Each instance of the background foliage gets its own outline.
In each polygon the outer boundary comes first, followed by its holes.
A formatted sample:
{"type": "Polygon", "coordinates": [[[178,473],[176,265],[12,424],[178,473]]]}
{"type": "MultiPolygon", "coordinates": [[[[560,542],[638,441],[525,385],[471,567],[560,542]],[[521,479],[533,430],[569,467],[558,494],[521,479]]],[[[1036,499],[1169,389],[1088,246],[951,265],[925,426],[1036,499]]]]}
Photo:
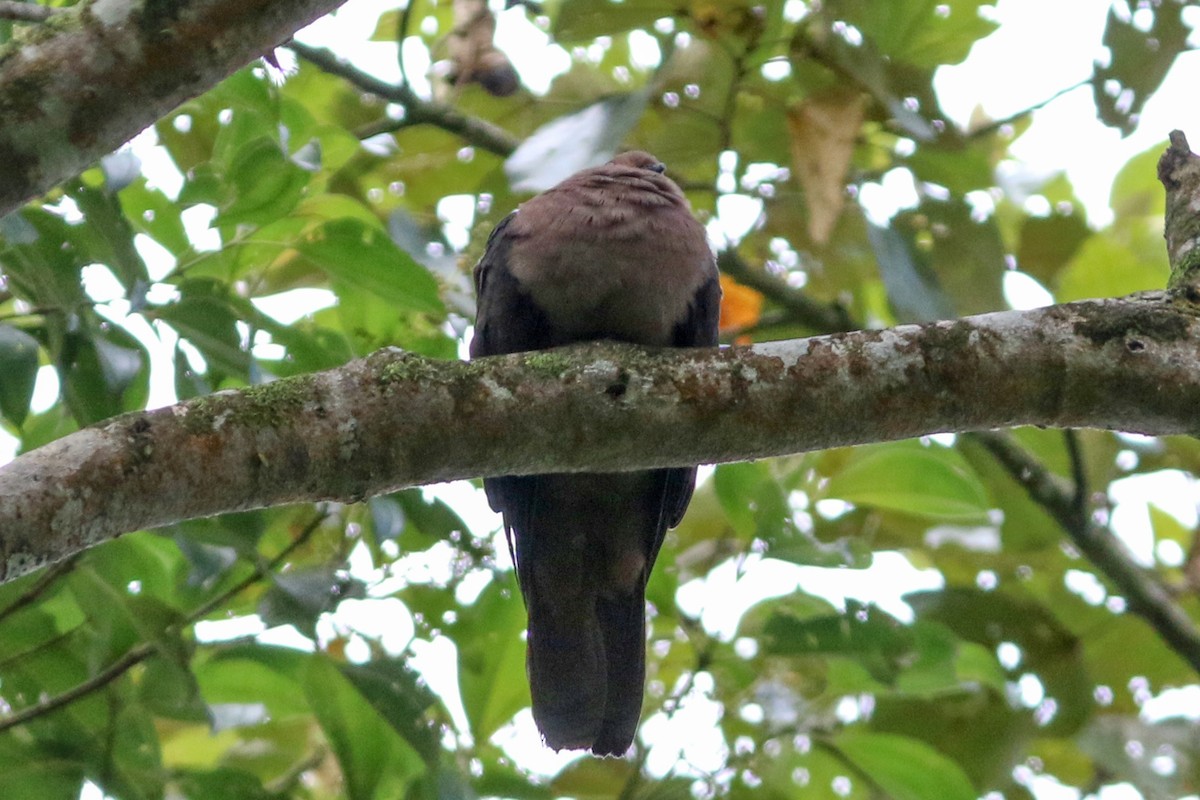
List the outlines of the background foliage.
{"type": "MultiPolygon", "coordinates": [[[[349,507],[267,509],[135,533],[0,590],[0,797],[75,798],[86,780],[115,798],[672,797],[1023,798],[1056,782],[1086,793],[1127,781],[1149,799],[1197,792],[1200,744],[1192,717],[1143,713],[1148,700],[1173,687],[1195,687],[1195,674],[1073,548],[1062,526],[976,438],[945,437],[717,467],[664,549],[648,592],[653,605],[646,717],[639,745],[627,761],[545,759],[534,744],[523,665],[524,615],[502,543],[479,519],[477,495],[455,507],[417,488],[349,507]],[[912,620],[851,600],[845,607],[801,588],[757,602],[729,632],[703,623],[689,597],[728,603],[714,592],[770,560],[840,570],[866,569],[884,551],[941,575],[940,587],[907,594],[912,620]]],[[[523,7],[572,58],[546,93],[493,97],[477,84],[437,83],[435,100],[375,80],[303,46],[294,69],[251,65],[158,123],[156,136],[183,177],[177,194],[146,180],[135,159],[119,154],[0,223],[0,415],[23,451],[120,412],[144,408],[154,390],[179,399],[337,365],[385,345],[455,359],[473,315],[468,273],[489,229],[525,196],[511,187],[543,183],[607,146],[643,147],[663,159],[706,221],[732,197],[758,215],[749,232],[724,247],[726,340],[756,341],[1004,308],[1004,274],[1018,268],[1061,301],[1161,287],[1167,276],[1153,150],[1126,165],[1112,189],[1113,223],[1094,230],[1061,174],[1019,196],[996,177],[1029,115],[959,129],[945,120],[931,79],[994,29],[985,0],[826,0],[820,3],[578,0],[523,7]],[[863,210],[863,190],[890,175],[911,181],[919,201],[882,224],[863,210]],[[292,321],[287,304],[312,304],[299,289],[329,292],[321,309],[292,321]],[[501,129],[490,138],[455,123],[449,108],[501,129]],[[55,402],[30,409],[37,378],[59,386],[55,402]],[[632,41],[657,43],[659,64],[637,62],[632,41]]],[[[1191,487],[1200,453],[1193,439],[1154,440],[1093,431],[1018,430],[1015,439],[1072,490],[1082,512],[1107,525],[1114,481],[1177,469],[1191,487]]],[[[1182,2],[1142,7],[1138,24],[1117,3],[1104,36],[1112,59],[1093,76],[1099,119],[1127,133],[1187,39],[1182,2]]],[[[1195,613],[1192,530],[1152,505],[1148,568],[1195,613]]],[[[453,5],[415,0],[409,10],[383,13],[375,39],[394,42],[402,29],[436,60],[446,57],[453,5]]]]}

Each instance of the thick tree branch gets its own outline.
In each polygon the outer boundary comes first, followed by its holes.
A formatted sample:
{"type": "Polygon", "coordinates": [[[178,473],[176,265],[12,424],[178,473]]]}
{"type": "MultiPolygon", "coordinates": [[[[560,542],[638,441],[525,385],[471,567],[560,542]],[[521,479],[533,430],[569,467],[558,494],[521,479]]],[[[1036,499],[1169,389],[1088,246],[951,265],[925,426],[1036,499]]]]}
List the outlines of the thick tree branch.
{"type": "Polygon", "coordinates": [[[0,0],[0,19],[28,22],[44,22],[56,14],[60,13],[64,10],[41,5],[31,2],[22,2],[18,0],[0,0]]]}
{"type": "Polygon", "coordinates": [[[189,98],[194,97],[291,36],[297,30],[339,6],[344,0],[298,0],[286,3],[261,0],[88,0],[60,14],[25,41],[7,43],[0,53],[0,217],[86,168],[189,98]]]}
{"type": "Polygon", "coordinates": [[[1187,296],[1192,302],[1200,301],[1200,216],[1197,212],[1197,202],[1200,198],[1200,157],[1191,152],[1187,139],[1182,130],[1171,131],[1169,146],[1160,159],[1158,166],[1158,176],[1165,189],[1166,201],[1164,233],[1171,270],[1167,288],[1187,296]]]}
{"type": "Polygon", "coordinates": [[[749,459],[948,431],[965,431],[1028,424],[1116,429],[1157,435],[1200,432],[1200,316],[1190,305],[1159,292],[1106,300],[720,350],[648,352],[611,343],[464,363],[433,361],[388,349],[337,369],[240,391],[226,391],[156,411],[128,414],[57,440],[0,468],[0,579],[7,580],[123,533],[199,516],[298,501],[329,499],[352,501],[405,486],[484,475],[627,469],[749,459]]]}

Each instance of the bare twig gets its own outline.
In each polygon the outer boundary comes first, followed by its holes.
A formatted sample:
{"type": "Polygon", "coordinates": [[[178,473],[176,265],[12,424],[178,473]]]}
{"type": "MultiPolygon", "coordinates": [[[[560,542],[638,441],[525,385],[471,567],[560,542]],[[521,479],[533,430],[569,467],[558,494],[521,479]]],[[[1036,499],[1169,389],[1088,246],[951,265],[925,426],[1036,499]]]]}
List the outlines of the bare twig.
{"type": "Polygon", "coordinates": [[[1067,450],[1072,472],[1072,478],[1074,485],[1073,504],[1076,514],[1083,518],[1088,512],[1088,498],[1090,493],[1078,433],[1073,429],[1066,429],[1064,433],[1064,440],[1067,450]]]}
{"type": "Polygon", "coordinates": [[[999,120],[994,120],[971,131],[967,134],[967,138],[979,138],[990,134],[1008,125],[1013,124],[1065,95],[1082,87],[1090,85],[1094,79],[1092,75],[1076,83],[1059,90],[1043,100],[999,120]]]}
{"type": "MultiPolygon", "coordinates": [[[[153,642],[144,641],[131,648],[114,662],[87,680],[59,694],[0,719],[0,733],[56,711],[108,685],[133,667],[159,652],[153,642]]],[[[312,534],[329,515],[323,511],[311,520],[290,544],[268,562],[255,566],[249,575],[229,589],[204,603],[187,616],[179,627],[189,625],[203,618],[261,579],[280,565],[310,538],[312,534]]]]}
{"type": "Polygon", "coordinates": [[[1027,492],[1029,496],[1056,519],[1082,553],[1113,583],[1126,599],[1129,609],[1150,624],[1171,648],[1200,672],[1200,632],[1186,613],[1173,601],[1168,590],[1148,571],[1138,566],[1124,544],[1106,528],[1097,524],[1088,513],[1077,505],[1076,491],[1048,469],[1008,435],[1000,432],[981,432],[968,435],[986,449],[1027,492]]]}
{"type": "Polygon", "coordinates": [[[407,74],[403,55],[404,44],[408,34],[412,9],[418,0],[406,0],[404,7],[401,11],[397,25],[397,61],[400,74],[400,86],[410,86],[407,74]]]}
{"type": "Polygon", "coordinates": [[[501,128],[485,120],[466,115],[449,106],[428,101],[416,95],[407,83],[397,84],[389,83],[360,70],[339,58],[327,49],[312,47],[292,40],[287,46],[299,56],[329,73],[343,78],[358,88],[404,107],[405,115],[402,120],[385,120],[358,132],[361,137],[394,131],[412,125],[429,124],[460,136],[470,144],[504,157],[508,157],[516,148],[518,140],[501,128]]]}
{"type": "Polygon", "coordinates": [[[49,588],[61,577],[73,569],[81,554],[77,553],[47,567],[43,573],[30,589],[5,608],[0,611],[0,621],[4,620],[20,610],[33,604],[49,588]]]}
{"type": "Polygon", "coordinates": [[[763,294],[782,307],[799,323],[820,332],[834,333],[855,330],[860,327],[844,307],[836,303],[823,303],[814,299],[807,294],[789,286],[783,281],[764,271],[753,269],[732,249],[725,249],[718,254],[718,265],[722,273],[763,294]]]}

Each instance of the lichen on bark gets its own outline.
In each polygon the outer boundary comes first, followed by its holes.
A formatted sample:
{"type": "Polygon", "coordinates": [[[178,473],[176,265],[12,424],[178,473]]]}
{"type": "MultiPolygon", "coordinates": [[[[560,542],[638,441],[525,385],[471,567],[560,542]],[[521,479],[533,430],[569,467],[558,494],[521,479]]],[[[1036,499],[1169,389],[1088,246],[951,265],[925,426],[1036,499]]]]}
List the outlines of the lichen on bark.
{"type": "Polygon", "coordinates": [[[1160,159],[1157,174],[1166,191],[1166,208],[1164,230],[1170,266],[1169,291],[1177,297],[1182,297],[1191,302],[1200,302],[1200,157],[1191,152],[1187,139],[1182,131],[1177,130],[1170,132],[1170,144],[1160,159]]]}

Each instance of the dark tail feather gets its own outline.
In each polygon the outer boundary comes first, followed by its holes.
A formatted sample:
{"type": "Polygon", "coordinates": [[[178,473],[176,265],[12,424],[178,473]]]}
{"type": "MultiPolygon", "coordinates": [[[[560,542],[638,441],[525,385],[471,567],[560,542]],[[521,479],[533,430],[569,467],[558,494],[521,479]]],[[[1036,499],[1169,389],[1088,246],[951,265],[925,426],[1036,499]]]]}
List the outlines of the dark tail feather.
{"type": "Polygon", "coordinates": [[[602,633],[607,681],[607,696],[602,725],[591,748],[596,756],[622,756],[632,744],[640,718],[643,698],[645,670],[645,613],[644,590],[640,587],[629,595],[602,596],[597,599],[596,611],[602,633]]]}
{"type": "Polygon", "coordinates": [[[530,684],[534,719],[548,746],[557,749],[591,749],[605,722],[605,641],[590,604],[572,603],[575,609],[563,609],[560,598],[550,598],[550,602],[540,602],[535,597],[526,596],[529,616],[527,668],[530,684]]]}

